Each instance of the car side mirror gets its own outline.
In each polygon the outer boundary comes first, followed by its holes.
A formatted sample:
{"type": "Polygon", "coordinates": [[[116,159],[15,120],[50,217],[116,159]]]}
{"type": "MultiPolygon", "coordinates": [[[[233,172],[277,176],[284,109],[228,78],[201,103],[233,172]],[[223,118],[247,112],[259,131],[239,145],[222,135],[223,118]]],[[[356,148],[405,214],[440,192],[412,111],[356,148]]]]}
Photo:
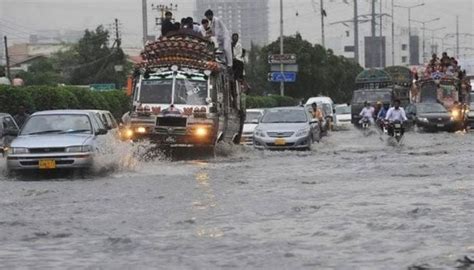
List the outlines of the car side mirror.
{"type": "Polygon", "coordinates": [[[106,135],[108,132],[108,130],[106,129],[99,129],[96,133],[96,135],[106,135]]]}
{"type": "Polygon", "coordinates": [[[334,108],[333,111],[334,115],[336,112],[336,110],[334,108]]]}
{"type": "Polygon", "coordinates": [[[316,119],[312,119],[310,122],[310,124],[316,124],[320,122],[316,119]]]}

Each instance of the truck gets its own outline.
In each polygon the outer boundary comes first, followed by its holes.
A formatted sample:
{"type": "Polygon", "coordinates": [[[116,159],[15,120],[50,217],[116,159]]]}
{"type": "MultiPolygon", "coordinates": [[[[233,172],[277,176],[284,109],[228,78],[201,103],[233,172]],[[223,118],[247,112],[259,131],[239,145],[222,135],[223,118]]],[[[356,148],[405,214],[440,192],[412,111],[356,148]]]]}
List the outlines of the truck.
{"type": "Polygon", "coordinates": [[[177,33],[160,38],[145,46],[142,56],[143,62],[136,66],[128,92],[131,102],[130,112],[123,118],[122,138],[133,141],[146,140],[160,148],[201,148],[209,150],[214,150],[218,142],[239,143],[245,118],[245,109],[242,100],[244,85],[233,78],[233,72],[221,59],[212,42],[204,38],[187,33],[177,33]]]}
{"type": "Polygon", "coordinates": [[[356,85],[356,88],[353,93],[351,104],[351,112],[352,116],[351,121],[353,125],[358,126],[362,117],[359,115],[364,106],[365,101],[374,105],[378,102],[386,103],[387,102],[392,102],[393,98],[393,84],[391,76],[386,71],[379,69],[368,69],[363,71],[357,76],[355,81],[356,85]]]}
{"type": "Polygon", "coordinates": [[[412,87],[414,77],[412,72],[409,68],[401,66],[391,66],[384,69],[390,76],[392,80],[393,84],[393,99],[400,100],[402,108],[410,104],[410,91],[412,87]]]}

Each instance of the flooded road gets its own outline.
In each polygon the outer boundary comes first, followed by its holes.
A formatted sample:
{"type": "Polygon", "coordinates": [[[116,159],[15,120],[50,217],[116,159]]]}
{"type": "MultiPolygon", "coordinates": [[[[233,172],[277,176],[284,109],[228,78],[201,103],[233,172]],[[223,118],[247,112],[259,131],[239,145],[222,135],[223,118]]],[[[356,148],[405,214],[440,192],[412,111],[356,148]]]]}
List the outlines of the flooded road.
{"type": "Polygon", "coordinates": [[[474,253],[474,164],[472,160],[474,147],[474,134],[407,134],[403,147],[394,147],[374,136],[364,137],[358,130],[333,133],[314,148],[312,152],[261,152],[240,147],[221,149],[218,158],[202,161],[173,161],[160,160],[121,169],[107,175],[73,180],[13,181],[2,176],[0,183],[0,262],[3,268],[82,268],[86,267],[112,269],[210,269],[225,268],[268,269],[399,269],[422,265],[451,269],[459,265],[458,259],[474,253]]]}

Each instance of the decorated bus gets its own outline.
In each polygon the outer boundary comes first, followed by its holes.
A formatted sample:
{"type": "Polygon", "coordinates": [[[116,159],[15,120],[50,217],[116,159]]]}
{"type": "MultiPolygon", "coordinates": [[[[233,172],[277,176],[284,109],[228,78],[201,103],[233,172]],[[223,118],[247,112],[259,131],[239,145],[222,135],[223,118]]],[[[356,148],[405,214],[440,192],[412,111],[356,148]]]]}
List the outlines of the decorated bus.
{"type": "Polygon", "coordinates": [[[129,140],[148,140],[160,147],[188,147],[213,149],[219,141],[239,143],[245,115],[241,100],[242,86],[239,82],[233,79],[233,74],[219,58],[212,42],[197,36],[184,33],[178,33],[170,36],[162,37],[155,42],[146,45],[142,54],[143,62],[136,66],[130,91],[131,103],[130,113],[124,117],[124,128],[122,132],[122,138],[129,140]]]}

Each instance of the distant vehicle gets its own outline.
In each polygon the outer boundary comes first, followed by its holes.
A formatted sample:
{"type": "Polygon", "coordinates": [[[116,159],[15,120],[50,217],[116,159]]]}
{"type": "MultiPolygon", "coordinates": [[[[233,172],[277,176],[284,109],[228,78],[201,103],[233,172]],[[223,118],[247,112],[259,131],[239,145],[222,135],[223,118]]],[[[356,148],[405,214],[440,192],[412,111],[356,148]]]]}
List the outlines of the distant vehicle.
{"type": "Polygon", "coordinates": [[[411,104],[407,106],[406,111],[407,116],[409,125],[413,125],[419,129],[427,131],[454,131],[460,128],[456,123],[451,115],[443,105],[438,103],[418,103],[416,104],[411,104]]]}
{"type": "Polygon", "coordinates": [[[72,110],[57,110],[34,113],[24,125],[18,137],[14,139],[7,151],[7,171],[36,170],[50,170],[66,168],[90,168],[93,164],[94,155],[100,150],[101,139],[101,135],[107,134],[107,130],[102,127],[97,120],[95,115],[92,111],[72,110]]]}
{"type": "Polygon", "coordinates": [[[247,109],[246,112],[246,118],[244,123],[242,136],[241,140],[241,144],[250,145],[254,144],[253,143],[253,135],[254,131],[258,124],[260,119],[263,115],[265,110],[263,109],[247,109]]]}
{"type": "Polygon", "coordinates": [[[402,107],[406,107],[410,102],[410,90],[412,86],[414,77],[412,72],[409,68],[401,66],[391,66],[384,69],[390,76],[392,80],[393,84],[393,98],[396,100],[400,100],[402,107]]]}
{"type": "Polygon", "coordinates": [[[105,128],[108,130],[114,130],[118,129],[118,125],[116,120],[114,116],[113,116],[111,112],[104,110],[89,110],[94,113],[95,113],[98,118],[103,123],[105,128]]]}
{"type": "Polygon", "coordinates": [[[0,154],[3,154],[5,149],[9,146],[12,140],[17,136],[19,132],[19,128],[14,119],[11,115],[4,113],[0,113],[0,154]]]}
{"type": "MultiPolygon", "coordinates": [[[[329,131],[331,128],[331,124],[329,118],[325,109],[324,108],[324,104],[320,103],[318,103],[318,106],[321,110],[323,117],[323,119],[319,126],[320,126],[321,136],[327,136],[329,131]]],[[[312,117],[313,115],[312,103],[310,104],[305,105],[305,107],[312,117]]],[[[319,119],[318,122],[319,124],[319,119]]]]}
{"type": "Polygon", "coordinates": [[[333,101],[330,97],[320,96],[319,97],[315,97],[309,98],[307,102],[306,101],[306,105],[310,105],[314,103],[321,104],[322,104],[322,108],[326,115],[326,117],[329,122],[330,127],[332,128],[332,125],[334,122],[335,106],[333,101]]]}
{"type": "Polygon", "coordinates": [[[393,91],[389,88],[385,88],[381,89],[365,89],[357,90],[353,92],[353,96],[351,104],[351,115],[352,113],[351,121],[353,124],[359,126],[359,122],[362,118],[360,115],[360,113],[364,107],[364,104],[367,100],[373,107],[377,102],[386,103],[391,103],[392,99],[392,95],[393,91]]]}
{"type": "Polygon", "coordinates": [[[281,108],[275,108],[266,110],[254,132],[254,147],[258,149],[284,150],[293,149],[311,150],[314,141],[319,141],[321,132],[319,128],[318,121],[312,117],[308,110],[302,107],[283,107],[281,108]]]}
{"type": "Polygon", "coordinates": [[[337,128],[341,128],[347,126],[351,124],[351,106],[346,104],[335,105],[335,112],[336,110],[335,117],[335,127],[337,128]]]}
{"type": "Polygon", "coordinates": [[[111,112],[104,110],[89,110],[94,113],[96,117],[102,125],[101,128],[108,130],[108,135],[114,136],[114,137],[118,138],[120,137],[119,126],[115,118],[112,114],[111,112]]]}

